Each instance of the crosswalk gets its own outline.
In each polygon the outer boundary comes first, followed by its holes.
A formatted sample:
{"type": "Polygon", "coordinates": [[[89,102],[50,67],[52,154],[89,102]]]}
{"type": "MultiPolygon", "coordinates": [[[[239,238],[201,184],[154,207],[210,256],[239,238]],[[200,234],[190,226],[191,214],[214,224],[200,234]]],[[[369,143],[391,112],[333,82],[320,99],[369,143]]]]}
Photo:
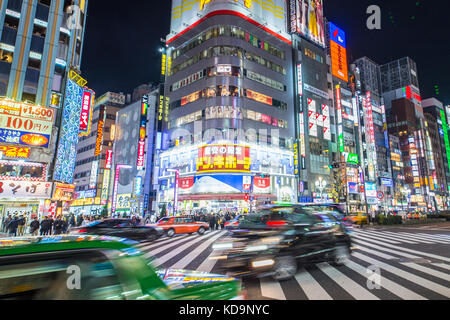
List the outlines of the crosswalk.
{"type": "MultiPolygon", "coordinates": [[[[450,234],[435,234],[419,232],[393,232],[385,230],[354,230],[352,237],[355,250],[349,263],[344,266],[336,267],[326,263],[301,267],[294,279],[280,282],[267,278],[244,280],[243,284],[247,291],[249,299],[300,300],[419,300],[450,299],[450,250],[446,249],[450,242],[450,234]],[[429,250],[434,246],[440,246],[441,250],[429,250]],[[376,270],[380,272],[374,275],[370,270],[376,270]]],[[[184,235],[171,238],[163,238],[151,243],[137,245],[147,258],[154,258],[153,265],[160,268],[185,269],[216,273],[220,273],[216,260],[212,259],[213,253],[212,244],[224,240],[230,235],[225,231],[215,231],[202,235],[184,235]]]]}

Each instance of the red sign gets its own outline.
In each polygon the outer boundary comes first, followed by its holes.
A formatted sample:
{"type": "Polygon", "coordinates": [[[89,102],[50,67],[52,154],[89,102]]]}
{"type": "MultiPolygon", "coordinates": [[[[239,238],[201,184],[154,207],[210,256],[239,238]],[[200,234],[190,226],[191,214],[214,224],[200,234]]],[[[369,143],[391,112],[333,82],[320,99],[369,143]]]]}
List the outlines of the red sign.
{"type": "Polygon", "coordinates": [[[31,149],[26,147],[22,147],[6,146],[0,145],[0,153],[4,153],[3,154],[4,157],[13,158],[21,158],[26,159],[30,157],[30,155],[31,149]]]}
{"type": "Polygon", "coordinates": [[[90,91],[84,91],[83,96],[82,107],[79,130],[80,136],[87,135],[90,133],[90,123],[91,119],[92,107],[93,93],[90,91]]]}
{"type": "Polygon", "coordinates": [[[106,159],[105,168],[107,169],[111,169],[112,167],[112,161],[113,151],[111,150],[107,150],[106,153],[106,159]]]}
{"type": "Polygon", "coordinates": [[[270,181],[270,177],[263,178],[259,177],[255,177],[254,180],[254,187],[258,188],[263,189],[269,188],[271,184],[270,181]]]}
{"type": "Polygon", "coordinates": [[[191,189],[194,185],[194,177],[188,177],[184,178],[180,178],[179,181],[179,188],[185,190],[191,189]]]}
{"type": "Polygon", "coordinates": [[[138,155],[137,168],[138,170],[142,170],[144,167],[145,149],[145,141],[139,141],[138,155]]]}
{"type": "Polygon", "coordinates": [[[197,162],[197,172],[250,172],[251,161],[250,154],[250,147],[241,145],[227,144],[222,145],[211,145],[200,147],[197,162]]]}

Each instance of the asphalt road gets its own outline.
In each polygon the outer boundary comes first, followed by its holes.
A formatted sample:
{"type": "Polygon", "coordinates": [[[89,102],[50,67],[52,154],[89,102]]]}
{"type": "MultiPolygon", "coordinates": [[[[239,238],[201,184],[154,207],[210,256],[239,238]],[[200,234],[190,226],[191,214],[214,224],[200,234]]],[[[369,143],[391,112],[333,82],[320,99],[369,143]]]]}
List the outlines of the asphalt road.
{"type": "MultiPolygon", "coordinates": [[[[279,300],[442,300],[450,300],[450,223],[442,223],[436,225],[356,229],[352,240],[357,248],[353,253],[350,263],[341,267],[335,267],[325,263],[300,268],[294,280],[279,282],[269,278],[246,280],[242,283],[247,290],[248,298],[252,300],[274,299],[279,300]],[[370,276],[367,270],[370,268],[380,269],[379,288],[375,286],[373,280],[368,282],[370,276]]],[[[147,257],[156,257],[154,264],[161,268],[183,269],[219,273],[215,260],[211,260],[213,251],[212,246],[216,241],[225,239],[228,235],[226,231],[212,231],[203,236],[193,235],[183,235],[172,238],[164,238],[152,243],[139,244],[140,248],[147,257]]]]}

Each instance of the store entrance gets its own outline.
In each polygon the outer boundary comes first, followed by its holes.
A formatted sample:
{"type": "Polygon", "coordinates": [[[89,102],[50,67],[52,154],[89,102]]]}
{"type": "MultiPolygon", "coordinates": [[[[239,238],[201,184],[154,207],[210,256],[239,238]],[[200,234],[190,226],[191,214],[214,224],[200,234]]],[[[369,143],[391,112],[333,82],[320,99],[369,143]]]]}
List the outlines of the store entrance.
{"type": "Polygon", "coordinates": [[[0,203],[0,232],[6,233],[6,222],[9,217],[13,218],[23,216],[25,219],[26,226],[29,224],[34,216],[38,217],[39,203],[0,203]]]}

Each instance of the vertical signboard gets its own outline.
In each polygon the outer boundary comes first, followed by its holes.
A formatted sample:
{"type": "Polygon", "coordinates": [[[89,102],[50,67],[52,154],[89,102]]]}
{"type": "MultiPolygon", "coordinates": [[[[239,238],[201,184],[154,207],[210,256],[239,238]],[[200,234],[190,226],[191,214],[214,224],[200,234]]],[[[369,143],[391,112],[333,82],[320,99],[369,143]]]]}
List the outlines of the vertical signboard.
{"type": "Polygon", "coordinates": [[[344,146],[343,126],[342,111],[341,89],[339,85],[337,86],[336,87],[336,108],[338,123],[337,122],[338,128],[338,142],[339,150],[342,154],[345,151],[344,146]]]}
{"type": "Polygon", "coordinates": [[[309,135],[312,136],[316,137],[318,136],[318,132],[317,127],[318,126],[316,108],[316,103],[314,100],[310,99],[308,99],[308,104],[309,124],[309,135]]]}
{"type": "Polygon", "coordinates": [[[99,161],[93,161],[92,164],[90,178],[89,188],[92,189],[96,188],[97,183],[98,171],[99,165],[99,161]]]}
{"type": "Polygon", "coordinates": [[[80,125],[79,132],[80,136],[88,136],[90,133],[91,120],[93,108],[94,95],[95,95],[93,91],[88,90],[84,90],[83,95],[82,104],[82,108],[80,120],[80,125]]]}
{"type": "Polygon", "coordinates": [[[145,144],[147,132],[147,128],[148,104],[148,96],[144,95],[141,102],[141,113],[139,135],[138,149],[137,170],[139,171],[144,169],[145,151],[145,144]]]}
{"type": "Polygon", "coordinates": [[[73,177],[76,163],[77,149],[77,145],[79,141],[79,130],[82,106],[82,102],[84,90],[71,79],[67,79],[67,83],[65,97],[60,136],[56,159],[54,174],[53,179],[57,181],[69,184],[72,184],[74,179],[73,177]]]}
{"type": "Polygon", "coordinates": [[[108,200],[109,192],[110,177],[111,171],[110,169],[106,169],[104,170],[102,187],[101,196],[101,204],[105,206],[108,200]]]}
{"type": "Polygon", "coordinates": [[[446,151],[448,164],[449,164],[449,170],[450,168],[450,147],[449,132],[449,128],[445,114],[446,113],[442,110],[440,111],[442,124],[444,132],[444,138],[446,151]]]}
{"type": "Polygon", "coordinates": [[[97,136],[95,148],[95,154],[94,152],[95,157],[97,157],[101,155],[103,143],[104,133],[104,125],[106,114],[105,107],[103,104],[100,108],[98,124],[97,131],[97,136]]]}
{"type": "Polygon", "coordinates": [[[112,202],[111,211],[113,215],[116,212],[117,202],[118,189],[119,185],[120,170],[120,166],[116,166],[114,182],[113,189],[112,202]]]}
{"type": "Polygon", "coordinates": [[[330,141],[332,140],[331,133],[331,124],[330,115],[329,106],[323,104],[322,107],[323,127],[323,131],[324,139],[330,141]]]}
{"type": "Polygon", "coordinates": [[[105,165],[105,169],[110,169],[112,168],[112,164],[113,150],[107,150],[106,153],[105,165]]]}
{"type": "Polygon", "coordinates": [[[333,24],[334,23],[329,22],[330,42],[331,55],[332,69],[332,75],[348,83],[348,70],[347,59],[346,40],[346,36],[345,32],[333,24]]]}

